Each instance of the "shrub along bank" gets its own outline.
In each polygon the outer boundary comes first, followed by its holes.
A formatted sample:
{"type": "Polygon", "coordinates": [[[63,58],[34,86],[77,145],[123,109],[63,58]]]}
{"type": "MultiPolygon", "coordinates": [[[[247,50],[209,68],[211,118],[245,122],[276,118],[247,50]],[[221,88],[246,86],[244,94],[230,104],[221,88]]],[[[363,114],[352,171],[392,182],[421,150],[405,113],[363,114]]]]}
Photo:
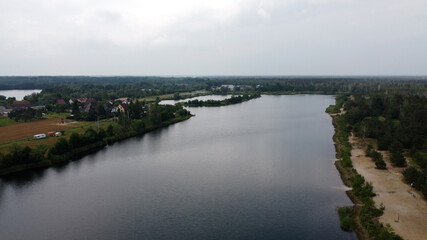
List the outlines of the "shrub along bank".
{"type": "Polygon", "coordinates": [[[372,190],[373,188],[371,183],[365,181],[364,177],[357,173],[357,171],[352,167],[351,158],[351,146],[348,141],[349,129],[344,115],[335,115],[333,118],[333,124],[335,128],[335,133],[334,138],[338,161],[336,161],[336,166],[340,173],[342,179],[345,185],[352,188],[347,194],[355,204],[352,208],[346,207],[338,208],[342,230],[350,231],[355,230],[360,239],[402,239],[401,237],[395,234],[389,226],[384,226],[378,222],[377,218],[383,214],[384,207],[377,208],[372,198],[375,194],[372,190]]]}

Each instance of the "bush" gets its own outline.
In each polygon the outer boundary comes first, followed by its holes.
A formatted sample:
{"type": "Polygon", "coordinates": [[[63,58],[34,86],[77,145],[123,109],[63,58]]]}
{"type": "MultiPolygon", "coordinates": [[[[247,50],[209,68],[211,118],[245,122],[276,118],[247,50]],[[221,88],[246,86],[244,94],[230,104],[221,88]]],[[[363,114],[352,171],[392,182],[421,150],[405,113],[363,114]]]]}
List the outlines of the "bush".
{"type": "Polygon", "coordinates": [[[112,137],[110,136],[114,136],[114,132],[113,127],[111,124],[108,126],[106,133],[107,131],[107,136],[112,137]]]}
{"type": "Polygon", "coordinates": [[[384,160],[382,159],[378,159],[380,160],[375,160],[375,164],[377,169],[386,169],[386,164],[384,160]]]}
{"type": "Polygon", "coordinates": [[[92,143],[97,142],[98,138],[98,133],[92,128],[88,128],[85,132],[83,136],[83,139],[85,144],[89,144],[92,143]]]}
{"type": "Polygon", "coordinates": [[[45,155],[48,149],[48,146],[46,145],[37,145],[37,146],[32,149],[31,148],[30,157],[30,162],[40,162],[44,160],[45,159],[45,155]]]}
{"type": "Polygon", "coordinates": [[[410,166],[404,170],[403,173],[404,178],[407,183],[414,183],[416,181],[420,174],[416,168],[412,166],[410,166]]]}
{"type": "Polygon", "coordinates": [[[70,137],[69,142],[70,147],[74,149],[80,147],[82,144],[82,140],[81,136],[77,133],[72,133],[70,137]]]}
{"type": "Polygon", "coordinates": [[[133,129],[137,132],[142,132],[144,129],[145,125],[143,121],[141,120],[133,120],[131,124],[132,129],[133,129]]]}
{"type": "Polygon", "coordinates": [[[402,167],[406,166],[406,161],[404,156],[403,155],[401,150],[399,149],[392,152],[391,151],[391,155],[390,160],[393,164],[394,165],[398,167],[402,167]]]}
{"type": "Polygon", "coordinates": [[[98,132],[98,139],[101,140],[107,137],[107,133],[102,127],[98,132]]]}
{"type": "Polygon", "coordinates": [[[64,138],[60,138],[54,145],[51,149],[50,152],[55,155],[60,155],[66,153],[69,149],[70,146],[69,145],[68,141],[64,138]]]}
{"type": "Polygon", "coordinates": [[[338,207],[338,212],[340,220],[340,224],[341,228],[345,231],[353,231],[355,228],[355,222],[353,218],[352,219],[352,214],[353,208],[351,207],[340,207],[339,209],[338,207]]]}
{"type": "Polygon", "coordinates": [[[368,145],[367,154],[367,156],[372,158],[374,161],[377,169],[386,169],[386,164],[381,153],[373,149],[374,148],[370,145],[368,145]]]}

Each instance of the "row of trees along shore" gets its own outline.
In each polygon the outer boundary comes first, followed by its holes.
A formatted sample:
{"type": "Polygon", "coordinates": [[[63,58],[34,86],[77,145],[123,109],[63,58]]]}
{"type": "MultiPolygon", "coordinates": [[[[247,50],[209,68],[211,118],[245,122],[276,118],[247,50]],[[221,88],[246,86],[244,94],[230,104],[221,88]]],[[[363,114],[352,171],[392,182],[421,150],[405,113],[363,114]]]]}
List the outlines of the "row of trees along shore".
{"type": "Polygon", "coordinates": [[[191,116],[190,112],[179,105],[163,105],[153,104],[148,107],[147,116],[139,115],[133,116],[127,112],[122,113],[117,122],[112,122],[106,129],[102,128],[96,130],[91,127],[88,128],[81,134],[74,132],[69,136],[60,137],[53,146],[43,145],[38,145],[34,147],[24,147],[14,144],[6,154],[0,154],[0,175],[8,174],[26,169],[49,166],[60,163],[66,162],[71,159],[82,155],[89,151],[95,150],[117,141],[141,134],[173,123],[187,119],[191,116]]]}
{"type": "Polygon", "coordinates": [[[210,107],[223,106],[240,103],[256,98],[261,97],[260,93],[254,93],[250,94],[245,94],[237,96],[233,96],[229,98],[222,100],[204,100],[206,101],[200,100],[196,100],[198,99],[188,101],[184,103],[183,104],[183,105],[193,107],[203,107],[201,106],[210,107]]]}
{"type": "MultiPolygon", "coordinates": [[[[335,164],[340,173],[342,179],[346,186],[353,188],[347,192],[348,195],[355,205],[352,207],[339,207],[338,210],[341,228],[346,231],[351,231],[356,230],[359,239],[389,239],[400,240],[402,238],[394,233],[392,229],[388,226],[384,226],[376,220],[382,215],[384,210],[384,206],[376,207],[372,197],[376,196],[375,195],[372,184],[366,181],[362,175],[358,174],[356,170],[353,167],[351,160],[351,151],[352,147],[348,140],[349,134],[351,127],[347,124],[346,115],[335,115],[333,118],[333,123],[335,127],[335,133],[334,138],[338,161],[335,164]]],[[[337,105],[329,107],[327,111],[330,113],[335,111],[330,111],[337,105]]],[[[336,103],[340,102],[339,98],[336,103]]]]}

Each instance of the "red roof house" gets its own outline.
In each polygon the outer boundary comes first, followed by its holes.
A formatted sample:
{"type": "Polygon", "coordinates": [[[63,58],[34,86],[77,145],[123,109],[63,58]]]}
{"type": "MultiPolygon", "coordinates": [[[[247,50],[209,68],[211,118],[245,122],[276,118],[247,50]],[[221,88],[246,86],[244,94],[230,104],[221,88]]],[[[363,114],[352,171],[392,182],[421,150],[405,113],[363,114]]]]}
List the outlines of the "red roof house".
{"type": "Polygon", "coordinates": [[[28,101],[15,101],[12,103],[12,107],[13,109],[17,109],[30,108],[32,106],[30,102],[28,101]]]}
{"type": "Polygon", "coordinates": [[[57,105],[62,104],[66,104],[66,103],[63,99],[58,99],[56,102],[56,104],[59,104],[57,105]]]}

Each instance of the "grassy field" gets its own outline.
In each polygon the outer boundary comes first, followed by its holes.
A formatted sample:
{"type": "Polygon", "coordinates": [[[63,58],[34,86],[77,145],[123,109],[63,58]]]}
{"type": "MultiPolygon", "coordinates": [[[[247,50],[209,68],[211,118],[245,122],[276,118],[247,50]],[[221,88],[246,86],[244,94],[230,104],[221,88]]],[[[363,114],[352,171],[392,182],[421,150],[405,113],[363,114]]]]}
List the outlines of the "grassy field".
{"type": "MultiPolygon", "coordinates": [[[[45,133],[55,131],[64,131],[64,137],[69,138],[72,133],[75,132],[82,134],[85,132],[87,128],[92,127],[96,129],[98,125],[97,122],[75,122],[68,121],[64,124],[59,124],[61,118],[52,118],[38,121],[23,123],[2,127],[0,133],[0,153],[6,153],[10,150],[11,145],[16,144],[23,146],[28,146],[32,147],[34,146],[43,144],[51,146],[60,138],[56,137],[47,137],[43,139],[33,139],[33,135],[41,133],[45,133]]],[[[107,119],[99,122],[100,129],[101,128],[107,129],[108,125],[113,123],[111,119],[107,119]]]]}
{"type": "MultiPolygon", "coordinates": [[[[70,115],[72,113],[58,113],[52,112],[50,113],[45,115],[42,117],[49,119],[64,118],[64,119],[70,115]]],[[[10,117],[5,117],[1,116],[0,119],[0,127],[23,123],[24,122],[17,122],[12,119],[8,118],[10,117]]]]}
{"type": "Polygon", "coordinates": [[[71,113],[60,113],[50,112],[42,117],[50,119],[53,118],[65,118],[71,115],[71,113]]]}
{"type": "Polygon", "coordinates": [[[16,124],[16,122],[8,117],[0,117],[0,127],[4,126],[8,126],[11,125],[16,124]]]}

